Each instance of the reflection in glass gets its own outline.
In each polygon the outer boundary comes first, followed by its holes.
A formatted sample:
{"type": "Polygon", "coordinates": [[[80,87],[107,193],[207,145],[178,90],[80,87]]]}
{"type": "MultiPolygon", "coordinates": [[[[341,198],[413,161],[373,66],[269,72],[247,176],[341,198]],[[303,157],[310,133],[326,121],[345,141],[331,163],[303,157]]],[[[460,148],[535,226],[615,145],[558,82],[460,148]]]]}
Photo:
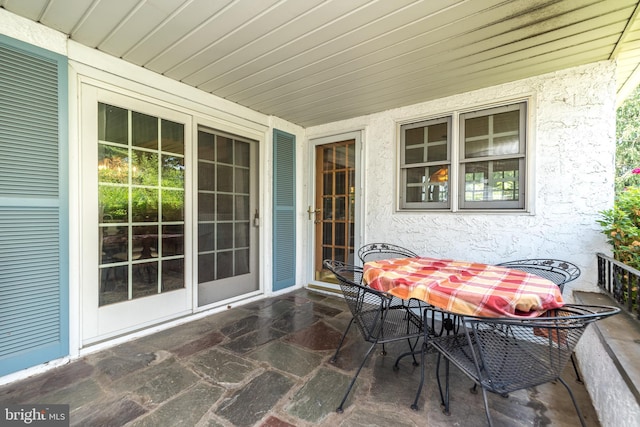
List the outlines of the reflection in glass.
{"type": "Polygon", "coordinates": [[[162,217],[163,221],[184,221],[184,190],[162,190],[162,217]]]}
{"type": "Polygon", "coordinates": [[[162,292],[185,288],[184,278],[185,274],[184,267],[184,258],[177,259],[165,260],[162,263],[162,292]]]}
{"type": "Polygon", "coordinates": [[[218,252],[216,256],[217,270],[216,279],[218,280],[229,277],[233,277],[233,251],[226,251],[224,252],[218,252]]]}
{"type": "Polygon", "coordinates": [[[100,259],[100,264],[114,263],[128,260],[127,259],[128,237],[128,226],[107,226],[105,227],[100,227],[101,242],[100,259]]]}
{"type": "Polygon", "coordinates": [[[157,153],[154,153],[137,150],[132,150],[132,184],[151,186],[157,186],[158,182],[158,157],[157,153]]]}
{"type": "Polygon", "coordinates": [[[185,170],[184,165],[184,158],[175,156],[163,155],[162,158],[162,186],[167,187],[184,188],[184,174],[185,170]]]}
{"type": "Polygon", "coordinates": [[[161,122],[161,150],[165,152],[169,152],[177,154],[184,154],[184,124],[173,122],[163,119],[161,122]]]}
{"type": "Polygon", "coordinates": [[[340,171],[335,173],[335,190],[333,194],[340,195],[347,194],[346,172],[342,171],[340,171]]]}
{"type": "Polygon", "coordinates": [[[329,172],[327,173],[323,173],[323,192],[325,195],[329,195],[333,194],[333,173],[329,172]]]}
{"type": "Polygon", "coordinates": [[[99,306],[120,302],[128,300],[128,266],[124,265],[125,266],[118,266],[102,268],[99,269],[100,281],[99,306]]]}
{"type": "Polygon", "coordinates": [[[128,188],[119,186],[99,185],[98,189],[99,205],[99,216],[98,221],[101,223],[122,223],[128,221],[128,188]]]}
{"type": "Polygon", "coordinates": [[[465,201],[479,201],[506,200],[515,201],[519,200],[519,175],[520,161],[516,159],[468,163],[465,172],[465,201]]]}
{"type": "Polygon", "coordinates": [[[125,109],[101,103],[98,104],[98,138],[100,141],[104,141],[123,144],[127,144],[128,138],[128,111],[125,109]]]}
{"type": "Polygon", "coordinates": [[[99,229],[100,281],[99,304],[104,305],[156,294],[160,292],[184,287],[184,125],[137,112],[98,104],[99,139],[123,145],[119,146],[98,143],[98,169],[99,229]],[[162,272],[163,287],[159,289],[161,266],[166,266],[166,272],[162,272]],[[157,139],[162,132],[162,153],[157,139]],[[163,218],[159,217],[161,199],[163,218]],[[173,224],[162,224],[171,220],[173,224]]]}
{"type": "Polygon", "coordinates": [[[158,261],[137,263],[132,265],[132,296],[134,299],[159,293],[158,292],[158,261]]]}
{"type": "Polygon", "coordinates": [[[133,111],[132,114],[132,145],[156,150],[158,149],[158,119],[155,117],[133,111]]]}
{"type": "Polygon", "coordinates": [[[184,225],[165,225],[162,229],[162,256],[169,256],[184,255],[184,225]]]}
{"type": "Polygon", "coordinates": [[[134,222],[153,222],[158,221],[158,208],[159,210],[158,201],[158,192],[156,189],[142,188],[132,188],[131,192],[132,194],[132,217],[134,222]]]}
{"type": "Polygon", "coordinates": [[[98,180],[102,183],[109,183],[128,184],[129,162],[128,155],[128,149],[104,144],[98,144],[98,180]]]}

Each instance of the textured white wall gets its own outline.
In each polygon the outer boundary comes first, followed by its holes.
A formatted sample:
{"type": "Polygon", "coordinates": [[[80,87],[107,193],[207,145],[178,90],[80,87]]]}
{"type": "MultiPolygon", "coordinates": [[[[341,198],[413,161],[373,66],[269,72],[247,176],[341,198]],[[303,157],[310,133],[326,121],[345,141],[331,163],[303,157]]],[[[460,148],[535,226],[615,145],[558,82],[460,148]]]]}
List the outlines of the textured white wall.
{"type": "Polygon", "coordinates": [[[599,337],[593,326],[589,326],[585,332],[578,344],[576,351],[579,357],[580,369],[600,421],[602,427],[635,426],[640,425],[640,408],[637,401],[604,348],[599,337]]]}
{"type": "Polygon", "coordinates": [[[365,231],[364,242],[387,241],[408,247],[423,255],[473,260],[490,263],[525,258],[552,257],[574,262],[582,269],[582,276],[570,285],[587,290],[595,290],[596,261],[595,252],[609,250],[597,222],[598,212],[612,205],[615,144],[615,63],[600,62],[531,78],[355,119],[323,125],[307,129],[308,137],[361,129],[365,130],[363,165],[365,169],[364,192],[365,231]],[[451,213],[397,212],[397,122],[437,115],[454,110],[472,108],[528,95],[532,96],[530,142],[533,146],[530,178],[534,179],[534,208],[532,214],[451,213]]]}

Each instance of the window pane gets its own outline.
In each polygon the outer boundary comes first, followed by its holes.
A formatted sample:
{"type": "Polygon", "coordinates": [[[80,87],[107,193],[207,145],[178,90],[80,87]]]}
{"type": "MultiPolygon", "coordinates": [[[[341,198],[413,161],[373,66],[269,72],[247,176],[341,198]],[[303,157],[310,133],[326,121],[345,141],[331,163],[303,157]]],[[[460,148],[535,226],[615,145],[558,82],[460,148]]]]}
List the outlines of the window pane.
{"type": "Polygon", "coordinates": [[[215,135],[205,132],[199,131],[198,134],[198,158],[201,160],[215,161],[215,135]]]}
{"type": "Polygon", "coordinates": [[[101,183],[111,183],[128,184],[129,162],[129,153],[127,148],[116,147],[104,144],[98,144],[98,178],[101,183]]]}
{"type": "Polygon", "coordinates": [[[125,109],[101,103],[98,104],[98,140],[124,144],[128,144],[128,111],[125,109]]]}
{"type": "Polygon", "coordinates": [[[132,183],[137,185],[154,186],[158,185],[158,154],[139,150],[132,150],[132,183]]]}
{"type": "Polygon", "coordinates": [[[184,174],[185,170],[184,165],[184,158],[170,155],[162,155],[162,172],[161,170],[162,177],[161,186],[167,187],[184,188],[184,174]]]}
{"type": "Polygon", "coordinates": [[[211,163],[201,162],[198,163],[198,186],[200,190],[215,191],[215,165],[211,163]]]}
{"type": "Polygon", "coordinates": [[[132,112],[132,145],[157,150],[158,148],[158,118],[137,112],[132,112]]]}
{"type": "Polygon", "coordinates": [[[128,188],[117,186],[99,185],[98,189],[99,205],[99,222],[109,223],[114,222],[118,222],[120,223],[128,221],[128,188]]]}
{"type": "Polygon", "coordinates": [[[124,266],[118,266],[102,268],[99,270],[100,276],[100,281],[99,306],[102,306],[128,300],[128,268],[125,264],[124,266]]]}
{"type": "Polygon", "coordinates": [[[240,195],[235,197],[235,220],[242,220],[247,221],[250,219],[249,204],[249,200],[250,202],[249,196],[244,196],[240,195]]]}
{"type": "Polygon", "coordinates": [[[227,251],[225,252],[219,252],[216,257],[216,261],[217,269],[216,279],[221,279],[233,276],[233,251],[227,251]]]}
{"type": "Polygon", "coordinates": [[[215,253],[211,253],[209,254],[200,254],[198,257],[198,283],[203,283],[215,280],[215,253]]]}
{"type": "Polygon", "coordinates": [[[123,261],[123,253],[126,261],[126,252],[128,245],[128,227],[124,226],[108,226],[106,227],[100,227],[101,240],[100,263],[103,264],[118,262],[123,261]]]}
{"type": "Polygon", "coordinates": [[[162,256],[169,256],[184,255],[184,225],[165,225],[162,229],[162,256]]]}
{"type": "Polygon", "coordinates": [[[244,193],[249,194],[249,184],[250,186],[249,177],[249,170],[245,169],[235,168],[235,193],[244,193]]]}
{"type": "Polygon", "coordinates": [[[158,231],[157,226],[132,226],[132,256],[134,260],[153,258],[158,258],[158,231]]]}
{"type": "Polygon", "coordinates": [[[229,195],[219,194],[217,197],[217,213],[216,218],[218,221],[222,221],[233,220],[234,206],[233,199],[233,195],[229,195]]]}
{"type": "Polygon", "coordinates": [[[217,191],[229,192],[233,192],[233,167],[218,164],[217,167],[216,180],[217,178],[217,191]]]}
{"type": "Polygon", "coordinates": [[[238,248],[241,247],[249,247],[249,225],[248,221],[243,223],[239,223],[235,224],[235,242],[234,247],[238,248]]]}
{"type": "Polygon", "coordinates": [[[158,262],[145,262],[143,263],[137,263],[132,265],[132,295],[134,299],[137,298],[153,295],[158,293],[158,262]]]}
{"type": "Polygon", "coordinates": [[[233,141],[229,138],[217,135],[216,138],[217,161],[222,163],[233,164],[233,141]]]}
{"type": "Polygon", "coordinates": [[[162,292],[170,291],[177,289],[181,289],[185,287],[184,278],[184,259],[178,259],[166,260],[162,262],[162,292]]]}
{"type": "Polygon", "coordinates": [[[204,252],[211,251],[215,250],[215,223],[200,223],[198,229],[198,252],[204,252]]]}
{"type": "Polygon", "coordinates": [[[162,190],[162,221],[184,221],[184,190],[162,190]]]}
{"type": "Polygon", "coordinates": [[[465,136],[464,152],[465,158],[472,158],[501,155],[516,154],[520,152],[520,110],[516,110],[494,114],[489,114],[485,116],[466,119],[463,118],[464,122],[465,136]]]}
{"type": "Polygon", "coordinates": [[[132,217],[134,222],[154,222],[158,220],[158,192],[156,189],[140,188],[134,188],[131,190],[132,196],[132,217]]]}
{"type": "Polygon", "coordinates": [[[216,240],[217,244],[217,250],[220,250],[233,248],[234,243],[233,236],[233,223],[218,223],[216,231],[217,236],[216,240]]]}
{"type": "Polygon", "coordinates": [[[520,162],[516,159],[508,160],[480,162],[471,163],[466,165],[465,178],[465,201],[517,201],[519,198],[519,168],[520,162]]]}
{"type": "Polygon", "coordinates": [[[250,167],[250,147],[249,143],[239,141],[235,141],[235,164],[239,166],[250,167]]]}
{"type": "Polygon", "coordinates": [[[178,154],[184,154],[184,124],[172,122],[164,119],[161,122],[162,141],[161,139],[161,150],[167,152],[178,154]]]}
{"type": "Polygon", "coordinates": [[[247,249],[235,250],[235,275],[245,274],[250,273],[249,264],[249,250],[247,249]]]}

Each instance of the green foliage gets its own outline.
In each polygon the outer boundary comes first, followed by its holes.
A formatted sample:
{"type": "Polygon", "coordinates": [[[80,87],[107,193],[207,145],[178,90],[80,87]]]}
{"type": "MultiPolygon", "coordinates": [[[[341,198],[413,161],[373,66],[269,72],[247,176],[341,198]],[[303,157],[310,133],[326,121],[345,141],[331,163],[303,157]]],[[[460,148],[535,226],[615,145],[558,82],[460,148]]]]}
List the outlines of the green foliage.
{"type": "Polygon", "coordinates": [[[633,186],[640,186],[640,176],[632,173],[633,169],[640,167],[640,85],[625,101],[617,110],[616,133],[616,169],[615,184],[616,194],[620,194],[626,187],[633,186]]]}
{"type": "Polygon", "coordinates": [[[603,233],[607,236],[608,242],[612,245],[614,258],[633,268],[640,269],[640,187],[630,187],[617,195],[614,205],[612,209],[601,212],[601,219],[597,221],[603,228],[603,233]]]}

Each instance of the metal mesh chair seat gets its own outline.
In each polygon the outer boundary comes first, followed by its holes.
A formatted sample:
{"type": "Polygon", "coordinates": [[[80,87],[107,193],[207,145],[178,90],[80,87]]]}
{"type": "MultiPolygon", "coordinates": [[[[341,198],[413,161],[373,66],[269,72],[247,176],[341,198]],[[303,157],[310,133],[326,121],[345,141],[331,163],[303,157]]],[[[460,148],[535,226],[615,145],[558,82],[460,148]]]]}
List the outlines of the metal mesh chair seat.
{"type": "Polygon", "coordinates": [[[559,286],[561,292],[563,292],[564,284],[572,281],[580,276],[580,269],[575,265],[566,261],[554,259],[525,259],[523,260],[517,260],[498,264],[496,265],[515,269],[529,273],[535,274],[539,276],[547,279],[559,286]]]}
{"type": "Polygon", "coordinates": [[[429,345],[433,346],[447,361],[446,386],[443,393],[440,377],[440,357],[437,364],[437,377],[441,398],[445,413],[449,412],[448,362],[452,363],[476,383],[481,386],[487,420],[492,425],[486,395],[486,391],[503,395],[507,393],[557,380],[565,386],[574,404],[582,425],[584,421],[570,388],[560,376],[571,357],[573,350],[588,325],[593,322],[619,312],[619,308],[595,306],[567,305],[559,309],[551,310],[541,317],[528,319],[502,319],[465,317],[462,322],[462,334],[429,338],[429,345]]]}
{"type": "MultiPolygon", "coordinates": [[[[337,411],[342,412],[344,404],[362,368],[376,345],[403,340],[407,340],[410,352],[414,353],[419,340],[423,335],[423,326],[421,316],[403,304],[393,304],[394,298],[389,294],[375,290],[360,284],[362,276],[362,267],[337,264],[327,259],[323,264],[334,273],[339,282],[343,295],[352,315],[352,319],[346,329],[331,361],[335,362],[351,325],[355,323],[364,340],[371,344],[349,385],[337,411]]],[[[417,363],[414,355],[414,363],[417,363]]]]}

